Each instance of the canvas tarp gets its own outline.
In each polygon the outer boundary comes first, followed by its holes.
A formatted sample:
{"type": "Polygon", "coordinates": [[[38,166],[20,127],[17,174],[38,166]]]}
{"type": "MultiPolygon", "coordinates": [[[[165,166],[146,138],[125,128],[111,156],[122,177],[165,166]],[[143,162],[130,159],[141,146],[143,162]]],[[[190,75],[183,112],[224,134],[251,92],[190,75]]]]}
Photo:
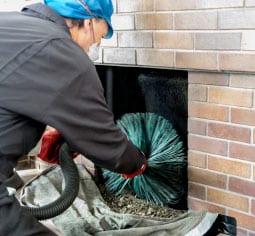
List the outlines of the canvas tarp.
{"type": "MultiPolygon", "coordinates": [[[[80,177],[80,189],[77,197],[71,206],[61,214],[44,222],[57,228],[64,236],[86,236],[90,235],[101,236],[129,236],[156,235],[195,236],[202,235],[208,231],[215,221],[218,215],[207,212],[189,211],[181,215],[174,219],[163,218],[159,218],[117,213],[112,211],[103,199],[98,188],[90,174],[83,166],[77,165],[80,177]]],[[[64,186],[62,172],[59,165],[43,172],[38,176],[27,183],[22,189],[20,199],[21,204],[33,207],[43,206],[53,201],[60,196],[61,191],[64,186]]]]}

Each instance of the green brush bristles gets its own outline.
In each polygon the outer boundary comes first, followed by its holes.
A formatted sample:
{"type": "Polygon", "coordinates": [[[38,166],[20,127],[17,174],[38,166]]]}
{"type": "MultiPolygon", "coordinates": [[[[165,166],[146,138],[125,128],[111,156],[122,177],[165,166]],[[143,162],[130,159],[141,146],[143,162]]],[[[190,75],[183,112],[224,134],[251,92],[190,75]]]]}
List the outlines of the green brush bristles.
{"type": "Polygon", "coordinates": [[[103,169],[103,176],[106,181],[105,184],[107,189],[117,195],[120,195],[124,189],[129,189],[139,198],[145,199],[158,205],[175,205],[179,203],[185,193],[184,178],[186,174],[187,157],[180,137],[175,130],[170,122],[161,116],[151,113],[133,113],[131,114],[126,114],[117,121],[117,124],[123,132],[127,135],[128,139],[142,151],[144,152],[148,162],[148,166],[145,172],[141,175],[137,176],[132,179],[126,179],[121,177],[120,174],[103,169]]]}

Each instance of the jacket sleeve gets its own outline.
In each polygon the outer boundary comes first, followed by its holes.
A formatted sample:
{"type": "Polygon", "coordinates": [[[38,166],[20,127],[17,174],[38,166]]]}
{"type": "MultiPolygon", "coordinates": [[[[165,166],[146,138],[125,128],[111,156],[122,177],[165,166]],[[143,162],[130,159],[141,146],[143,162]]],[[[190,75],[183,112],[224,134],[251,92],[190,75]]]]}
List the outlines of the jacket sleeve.
{"type": "Polygon", "coordinates": [[[126,137],[114,123],[113,115],[109,110],[106,104],[102,87],[93,64],[89,63],[90,64],[85,71],[77,75],[58,95],[47,108],[44,117],[44,122],[59,130],[71,147],[76,151],[80,152],[91,160],[97,165],[117,172],[126,173],[132,173],[142,166],[142,159],[140,152],[137,149],[126,137]]]}
{"type": "Polygon", "coordinates": [[[22,94],[23,103],[27,106],[22,108],[22,112],[30,117],[55,128],[60,132],[71,147],[85,156],[99,166],[120,173],[132,173],[141,167],[143,163],[143,158],[139,151],[127,138],[114,123],[113,115],[109,110],[106,103],[102,86],[94,65],[80,47],[73,43],[67,40],[52,40],[30,59],[30,61],[24,64],[22,69],[19,73],[25,74],[27,80],[26,89],[27,95],[22,94]]]}

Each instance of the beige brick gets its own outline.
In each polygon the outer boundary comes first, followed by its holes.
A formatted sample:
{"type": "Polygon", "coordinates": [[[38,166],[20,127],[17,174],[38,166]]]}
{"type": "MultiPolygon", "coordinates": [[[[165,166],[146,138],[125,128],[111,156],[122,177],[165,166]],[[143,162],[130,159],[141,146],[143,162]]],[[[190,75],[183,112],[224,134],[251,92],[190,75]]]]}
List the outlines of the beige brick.
{"type": "Polygon", "coordinates": [[[240,144],[238,143],[231,142],[229,146],[229,155],[231,158],[235,158],[248,161],[255,163],[254,155],[255,151],[255,145],[240,144]]]}
{"type": "Polygon", "coordinates": [[[112,25],[114,30],[134,30],[135,28],[135,17],[132,15],[113,15],[112,20],[112,25]]]}
{"type": "Polygon", "coordinates": [[[245,178],[250,178],[251,176],[251,164],[246,163],[242,162],[214,156],[208,156],[208,168],[215,171],[242,177],[245,178]]]}
{"type": "Polygon", "coordinates": [[[188,170],[189,181],[197,183],[206,185],[220,188],[225,189],[226,187],[227,179],[226,175],[223,175],[219,174],[206,170],[205,170],[198,168],[193,167],[189,167],[188,170]]]}
{"type": "Polygon", "coordinates": [[[188,109],[189,117],[193,117],[205,119],[223,121],[228,121],[228,118],[229,110],[227,107],[223,106],[210,104],[206,103],[198,102],[189,102],[188,109]]]}
{"type": "Polygon", "coordinates": [[[246,143],[250,143],[251,135],[251,133],[250,128],[242,127],[235,125],[231,125],[227,123],[212,123],[212,122],[208,124],[208,136],[224,139],[229,140],[237,141],[246,143]]]}
{"type": "Polygon", "coordinates": [[[117,47],[117,35],[115,32],[112,37],[109,39],[102,39],[101,43],[101,47],[117,47]]]}
{"type": "Polygon", "coordinates": [[[214,204],[199,200],[192,197],[189,197],[188,200],[188,205],[189,209],[195,210],[198,211],[207,211],[213,213],[217,213],[225,215],[226,213],[226,209],[223,207],[218,206],[214,204]]]}
{"type": "Polygon", "coordinates": [[[188,96],[190,101],[206,101],[207,99],[207,87],[203,85],[195,84],[189,84],[188,91],[188,96]]]}
{"type": "Polygon", "coordinates": [[[202,11],[198,12],[192,12],[176,13],[175,16],[175,29],[179,29],[177,30],[184,29],[210,29],[217,29],[217,12],[204,12],[206,11],[200,12],[202,11]]]}
{"type": "Polygon", "coordinates": [[[188,129],[189,133],[195,134],[204,135],[206,134],[207,126],[207,122],[203,120],[191,118],[189,118],[188,123],[188,129]]]}
{"type": "Polygon", "coordinates": [[[253,130],[253,144],[255,144],[255,127],[253,130]]]}
{"type": "Polygon", "coordinates": [[[137,54],[137,64],[140,65],[153,66],[157,66],[174,67],[174,52],[169,51],[165,50],[146,49],[138,49],[136,50],[137,54]]]}
{"type": "Polygon", "coordinates": [[[252,91],[241,89],[231,88],[227,88],[216,86],[210,86],[208,92],[208,99],[210,103],[222,104],[229,105],[247,107],[251,107],[252,105],[252,91]]]}
{"type": "Polygon", "coordinates": [[[207,165],[207,158],[206,154],[203,153],[190,150],[188,152],[188,165],[191,166],[203,168],[205,169],[207,165]]]}
{"type": "Polygon", "coordinates": [[[229,74],[223,73],[215,73],[197,72],[189,72],[188,77],[189,83],[196,84],[212,85],[223,86],[227,86],[229,83],[229,74]]]}
{"type": "Polygon", "coordinates": [[[103,62],[105,63],[122,64],[133,64],[133,66],[136,62],[135,57],[135,50],[131,49],[119,49],[107,48],[103,50],[103,62]]]}
{"type": "Polygon", "coordinates": [[[230,86],[232,87],[243,88],[254,89],[255,87],[255,75],[241,74],[231,74],[230,77],[230,86]]]}
{"type": "Polygon", "coordinates": [[[236,194],[233,194],[229,192],[215,189],[209,188],[207,190],[207,199],[210,203],[211,202],[225,206],[227,206],[241,211],[248,212],[249,206],[249,200],[247,197],[243,197],[236,194]]]}
{"type": "Polygon", "coordinates": [[[198,33],[196,34],[195,35],[195,49],[200,50],[240,50],[241,48],[241,33],[198,33]]]}
{"type": "Polygon", "coordinates": [[[155,32],[154,41],[154,47],[157,48],[176,49],[193,49],[193,34],[189,33],[171,32],[155,32]]]}
{"type": "Polygon", "coordinates": [[[255,90],[253,93],[253,108],[255,108],[255,90]]]}
{"type": "MultiPolygon", "coordinates": [[[[248,233],[248,231],[243,229],[237,228],[237,235],[240,236],[249,236],[247,235],[251,236],[255,236],[253,235],[248,233]]],[[[217,236],[225,236],[225,234],[220,234],[217,236]]]]}
{"type": "Polygon", "coordinates": [[[125,12],[134,12],[147,11],[151,11],[153,10],[153,6],[154,2],[153,0],[139,0],[141,1],[133,0],[125,1],[121,0],[117,0],[117,7],[118,5],[117,11],[118,13],[125,12]]]}
{"type": "Polygon", "coordinates": [[[140,14],[138,13],[135,15],[136,29],[141,30],[165,30],[172,29],[173,27],[173,14],[171,13],[148,13],[140,14]]]}
{"type": "Polygon", "coordinates": [[[102,56],[103,58],[103,50],[100,46],[99,51],[99,58],[95,61],[93,62],[98,63],[102,63],[102,58],[103,60],[102,56]]]}
{"type": "Polygon", "coordinates": [[[190,134],[188,138],[188,145],[191,150],[203,152],[213,154],[224,156],[226,156],[227,155],[228,145],[227,141],[220,140],[212,138],[207,138],[207,137],[190,134]]]}
{"type": "Polygon", "coordinates": [[[238,228],[239,227],[245,228],[254,232],[255,230],[255,226],[254,221],[255,223],[255,217],[253,216],[251,216],[247,214],[243,214],[235,211],[229,210],[228,214],[233,217],[236,218],[238,228]]]}
{"type": "Polygon", "coordinates": [[[200,69],[217,70],[217,54],[215,53],[210,53],[186,52],[176,52],[176,67],[179,68],[196,69],[200,69]]]}
{"type": "Polygon", "coordinates": [[[255,19],[254,17],[255,13],[255,9],[247,9],[241,8],[243,9],[232,10],[224,11],[220,11],[219,14],[219,29],[250,29],[255,28],[255,19]]]}
{"type": "Polygon", "coordinates": [[[200,185],[193,183],[189,182],[188,186],[188,190],[189,196],[204,200],[205,200],[206,189],[205,186],[200,185]]]}
{"type": "Polygon", "coordinates": [[[228,0],[226,1],[218,0],[210,1],[212,0],[207,1],[203,0],[188,0],[190,1],[182,0],[177,0],[179,1],[173,0],[156,0],[156,10],[185,10],[192,9],[190,10],[197,9],[203,9],[216,8],[235,7],[242,7],[243,5],[243,1],[241,0],[228,0]]]}
{"type": "Polygon", "coordinates": [[[255,214],[255,198],[253,201],[252,199],[251,206],[251,211],[254,216],[255,214]]]}
{"type": "Polygon", "coordinates": [[[249,31],[243,31],[242,34],[242,50],[255,50],[255,39],[254,41],[255,35],[255,31],[253,30],[249,31]]]}
{"type": "Polygon", "coordinates": [[[255,182],[253,181],[248,181],[243,179],[232,177],[230,177],[229,180],[229,189],[230,191],[242,194],[246,196],[254,197],[255,195],[255,182]]]}
{"type": "Polygon", "coordinates": [[[245,6],[255,6],[255,0],[246,0],[245,2],[245,6]]]}
{"type": "Polygon", "coordinates": [[[243,71],[249,71],[254,72],[255,70],[255,64],[254,62],[255,58],[255,54],[234,53],[222,53],[220,54],[219,55],[219,66],[221,70],[243,71]]]}
{"type": "Polygon", "coordinates": [[[139,47],[148,48],[152,48],[152,33],[150,32],[136,32],[126,31],[124,32],[120,32],[118,33],[119,41],[119,47],[132,47],[136,48],[139,47]]]}
{"type": "Polygon", "coordinates": [[[255,126],[255,110],[253,109],[246,109],[232,108],[231,111],[231,122],[234,123],[246,125],[255,126]]]}

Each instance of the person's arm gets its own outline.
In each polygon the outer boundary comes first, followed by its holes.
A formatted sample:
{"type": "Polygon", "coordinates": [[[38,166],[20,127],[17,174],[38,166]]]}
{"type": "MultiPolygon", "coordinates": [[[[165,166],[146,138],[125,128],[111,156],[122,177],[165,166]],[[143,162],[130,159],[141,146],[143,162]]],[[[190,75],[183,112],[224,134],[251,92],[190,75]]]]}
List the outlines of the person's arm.
{"type": "Polygon", "coordinates": [[[82,154],[95,163],[97,166],[121,173],[128,174],[137,171],[143,164],[144,159],[140,152],[127,138],[115,124],[113,115],[109,110],[106,103],[102,86],[94,65],[80,47],[75,44],[71,39],[55,39],[48,42],[40,42],[40,48],[29,60],[23,63],[12,75],[12,79],[20,82],[13,83],[11,88],[15,94],[18,103],[12,103],[10,108],[23,115],[55,128],[58,130],[73,150],[82,154]]]}
{"type": "Polygon", "coordinates": [[[126,137],[116,125],[114,122],[113,115],[109,110],[106,104],[102,87],[94,67],[91,62],[87,69],[79,75],[68,84],[47,108],[44,117],[44,122],[54,127],[58,130],[74,151],[79,152],[91,160],[98,166],[112,170],[121,173],[129,174],[137,171],[142,166],[144,161],[143,156],[140,152],[126,137]]]}
{"type": "Polygon", "coordinates": [[[74,151],[81,153],[96,164],[97,166],[121,173],[127,174],[135,172],[143,165],[144,159],[140,152],[127,138],[115,124],[113,115],[109,110],[106,103],[102,86],[94,65],[80,47],[79,47],[70,39],[59,39],[50,41],[17,71],[19,77],[22,73],[22,78],[16,78],[24,85],[22,90],[20,85],[15,89],[18,103],[14,108],[24,115],[57,129],[74,151]]]}

